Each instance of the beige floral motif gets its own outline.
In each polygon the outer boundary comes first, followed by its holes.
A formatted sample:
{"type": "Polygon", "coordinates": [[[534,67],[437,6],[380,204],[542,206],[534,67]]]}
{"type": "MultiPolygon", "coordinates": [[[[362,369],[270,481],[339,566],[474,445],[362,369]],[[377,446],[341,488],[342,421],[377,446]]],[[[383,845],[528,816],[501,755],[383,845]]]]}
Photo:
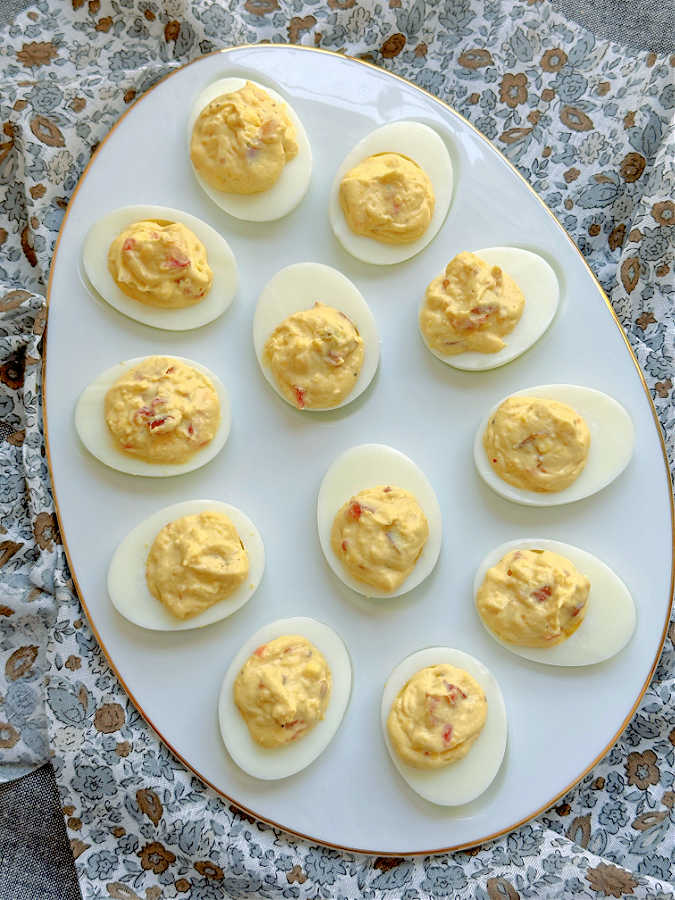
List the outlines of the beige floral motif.
{"type": "Polygon", "coordinates": [[[570,105],[564,105],[560,111],[560,120],[565,126],[575,131],[588,131],[594,128],[593,122],[588,115],[581,110],[570,105]]]}
{"type": "Polygon", "coordinates": [[[113,882],[107,884],[106,887],[109,897],[115,900],[141,900],[140,896],[122,882],[113,882]]]}
{"type": "Polygon", "coordinates": [[[568,827],[567,832],[567,837],[574,843],[584,848],[588,846],[591,834],[591,825],[590,814],[583,816],[578,816],[574,818],[568,827]]]}
{"type": "Polygon", "coordinates": [[[383,872],[388,871],[400,865],[404,861],[402,857],[377,857],[373,863],[373,867],[378,870],[383,872]]]}
{"type": "Polygon", "coordinates": [[[316,25],[317,21],[315,17],[311,15],[308,15],[302,18],[298,17],[292,17],[287,28],[290,43],[298,43],[301,32],[307,31],[316,25]]]}
{"type": "Polygon", "coordinates": [[[672,809],[675,805],[675,792],[671,791],[665,791],[662,797],[662,802],[668,809],[672,809]]]}
{"type": "Polygon", "coordinates": [[[620,268],[620,275],[622,283],[627,293],[631,293],[637,285],[640,272],[640,263],[638,257],[630,257],[623,261],[620,268]]]}
{"type": "Polygon", "coordinates": [[[165,25],[164,32],[164,38],[167,43],[176,41],[179,37],[181,25],[179,21],[175,20],[171,20],[165,25]]]}
{"type": "Polygon", "coordinates": [[[611,250],[615,250],[621,247],[625,241],[626,229],[626,224],[621,223],[613,228],[608,237],[608,243],[611,250]]]}
{"type": "Polygon", "coordinates": [[[0,228],[0,246],[5,243],[6,240],[8,236],[8,233],[6,229],[2,228],[0,228]]]}
{"type": "Polygon", "coordinates": [[[555,96],[555,92],[552,88],[547,88],[542,91],[541,98],[544,102],[550,102],[555,96]]]}
{"type": "Polygon", "coordinates": [[[307,875],[303,871],[299,865],[295,865],[291,870],[286,873],[286,877],[289,884],[297,882],[302,885],[307,879],[307,875]]]}
{"type": "Polygon", "coordinates": [[[58,526],[54,515],[46,512],[40,512],[36,518],[33,527],[35,539],[40,549],[52,552],[54,546],[54,542],[60,543],[58,535],[58,526]]]}
{"type": "Polygon", "coordinates": [[[244,7],[249,13],[261,17],[272,12],[279,9],[279,5],[278,0],[246,0],[244,7]]]}
{"type": "Polygon", "coordinates": [[[405,46],[406,42],[406,37],[401,33],[397,33],[390,36],[383,44],[381,48],[382,56],[387,59],[395,57],[401,53],[405,46]]]}
{"type": "Polygon", "coordinates": [[[124,758],[128,756],[131,750],[131,743],[126,741],[116,743],[115,751],[116,755],[122,758],[124,758]]]}
{"type": "Polygon", "coordinates": [[[24,255],[31,266],[34,267],[37,265],[37,256],[34,249],[33,238],[28,225],[27,225],[21,230],[20,241],[24,255]]]}
{"type": "Polygon", "coordinates": [[[598,84],[597,89],[597,93],[601,96],[605,96],[609,91],[611,87],[611,83],[607,81],[603,81],[598,84]]]}
{"type": "Polygon", "coordinates": [[[639,884],[629,872],[616,866],[600,863],[597,867],[588,869],[585,877],[590,884],[592,889],[603,894],[604,896],[618,898],[631,893],[639,884]]]}
{"type": "Polygon", "coordinates": [[[667,817],[668,813],[662,810],[663,811],[650,811],[637,816],[631,825],[632,828],[639,831],[647,830],[659,824],[667,817]]]}
{"type": "Polygon", "coordinates": [[[594,790],[600,790],[604,789],[605,785],[605,777],[600,776],[592,781],[591,788],[594,790]]]}
{"type": "Polygon", "coordinates": [[[623,123],[624,129],[628,129],[634,127],[635,123],[635,115],[636,115],[635,111],[630,111],[624,116],[623,123]]]}
{"type": "Polygon", "coordinates": [[[414,53],[415,57],[426,57],[428,49],[426,42],[419,42],[414,49],[414,53]]]}
{"type": "Polygon", "coordinates": [[[353,8],[356,4],[356,0],[327,0],[329,8],[336,10],[343,10],[353,8]]]}
{"type": "Polygon", "coordinates": [[[644,312],[636,319],[636,323],[641,329],[643,333],[650,324],[655,324],[657,321],[652,312],[644,312]]]}
{"type": "Polygon", "coordinates": [[[99,32],[107,33],[110,29],[112,27],[113,21],[112,17],[108,16],[107,17],[103,17],[96,23],[95,30],[99,32]]]}
{"type": "Polygon", "coordinates": [[[103,705],[97,709],[94,719],[94,726],[99,732],[107,734],[116,732],[124,725],[125,719],[125,714],[123,709],[119,703],[108,703],[103,705]]]}
{"type": "Polygon", "coordinates": [[[10,724],[6,722],[0,722],[0,748],[7,749],[12,748],[19,741],[20,733],[10,724]]]}
{"type": "Polygon", "coordinates": [[[82,822],[80,818],[74,817],[69,817],[67,821],[67,827],[71,829],[76,831],[81,830],[82,826],[82,822]]]}
{"type": "Polygon", "coordinates": [[[157,826],[163,813],[163,806],[157,794],[150,789],[139,789],[136,793],[136,797],[140,810],[157,826]]]}
{"type": "Polygon", "coordinates": [[[637,152],[629,152],[621,162],[620,171],[621,176],[626,182],[631,183],[637,181],[643,173],[646,165],[646,158],[637,152]]]}
{"type": "Polygon", "coordinates": [[[511,882],[503,877],[489,878],[486,883],[487,892],[490,900],[504,900],[505,897],[509,900],[519,900],[520,895],[511,882]]]}
{"type": "Polygon", "coordinates": [[[123,837],[126,833],[126,829],[122,826],[118,826],[110,830],[114,837],[119,838],[123,837]]]}
{"type": "Polygon", "coordinates": [[[8,606],[4,605],[0,605],[0,616],[7,617],[14,615],[15,611],[8,606]]]}
{"type": "Polygon", "coordinates": [[[505,73],[500,84],[500,100],[505,103],[511,108],[515,108],[518,105],[526,102],[528,94],[527,87],[528,81],[527,76],[523,73],[505,73]]]}
{"type": "Polygon", "coordinates": [[[493,64],[493,59],[490,53],[487,49],[479,48],[473,48],[463,52],[458,59],[458,63],[465,68],[476,69],[493,64]]]}
{"type": "Polygon", "coordinates": [[[174,854],[168,850],[160,843],[156,841],[147,844],[135,854],[140,858],[142,868],[147,871],[151,870],[155,874],[162,874],[174,862],[176,858],[174,854]]]}
{"type": "Polygon", "coordinates": [[[559,816],[563,817],[569,815],[571,811],[571,807],[569,803],[563,803],[555,807],[555,811],[559,816]]]}
{"type": "Polygon", "coordinates": [[[26,645],[18,648],[10,655],[5,664],[5,675],[9,681],[15,681],[29,673],[38,655],[39,649],[37,645],[26,645]]]}
{"type": "Polygon", "coordinates": [[[668,379],[662,382],[656,382],[654,386],[658,396],[664,399],[668,397],[669,393],[673,386],[672,379],[668,379]]]}
{"type": "Polygon", "coordinates": [[[558,72],[567,63],[567,54],[560,48],[553,48],[546,51],[539,62],[543,70],[547,72],[558,72]]]}
{"type": "Polygon", "coordinates": [[[57,49],[53,43],[49,42],[33,42],[28,44],[24,43],[21,50],[16,53],[16,57],[25,67],[29,67],[47,65],[58,55],[57,49]]]}
{"type": "Polygon", "coordinates": [[[12,390],[16,390],[22,387],[24,382],[24,367],[21,361],[15,359],[9,361],[0,367],[0,381],[12,390]]]}
{"type": "Polygon", "coordinates": [[[82,841],[78,838],[73,838],[69,841],[73,857],[76,859],[86,851],[91,845],[82,841]]]}
{"type": "Polygon", "coordinates": [[[86,99],[82,97],[75,97],[70,103],[70,107],[75,113],[81,112],[85,108],[86,104],[86,99]]]}
{"type": "Polygon", "coordinates": [[[219,881],[223,879],[224,875],[222,868],[218,866],[210,861],[198,861],[194,863],[194,868],[203,876],[210,879],[219,881]]]}
{"type": "Polygon", "coordinates": [[[58,126],[44,115],[35,115],[30,121],[30,130],[37,139],[48,146],[55,147],[61,147],[65,145],[65,140],[63,135],[58,126]]]}
{"type": "Polygon", "coordinates": [[[655,269],[655,273],[657,277],[664,277],[669,274],[670,270],[670,266],[666,263],[662,263],[655,269]]]}
{"type": "Polygon", "coordinates": [[[74,655],[70,655],[66,660],[64,664],[66,668],[71,671],[75,671],[81,667],[81,659],[74,655]]]}
{"type": "Polygon", "coordinates": [[[22,543],[7,540],[0,543],[0,568],[19,550],[23,547],[22,543]]]}
{"type": "Polygon", "coordinates": [[[100,10],[101,5],[100,0],[89,0],[88,5],[88,11],[90,15],[97,15],[100,10]]]}
{"type": "Polygon", "coordinates": [[[504,131],[500,136],[500,140],[508,144],[515,144],[522,140],[532,132],[532,128],[516,127],[504,131]]]}
{"type": "Polygon", "coordinates": [[[658,224],[666,226],[671,226],[675,225],[675,203],[671,200],[659,202],[652,206],[651,213],[652,217],[658,224]]]}
{"type": "Polygon", "coordinates": [[[176,890],[180,893],[186,893],[190,890],[191,886],[190,881],[184,878],[180,878],[175,882],[175,886],[176,890]]]}
{"type": "Polygon", "coordinates": [[[634,752],[629,753],[626,764],[627,779],[629,784],[636,786],[641,790],[645,790],[651,785],[658,784],[660,779],[660,770],[656,764],[657,760],[657,755],[650,749],[642,753],[634,752]]]}

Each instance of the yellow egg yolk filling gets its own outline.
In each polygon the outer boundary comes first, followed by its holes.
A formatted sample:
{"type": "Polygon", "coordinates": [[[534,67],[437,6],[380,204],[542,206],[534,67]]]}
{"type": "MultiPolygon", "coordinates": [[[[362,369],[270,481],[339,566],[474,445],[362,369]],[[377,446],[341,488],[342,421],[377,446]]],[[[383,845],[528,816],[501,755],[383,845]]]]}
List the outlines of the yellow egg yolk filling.
{"type": "Polygon", "coordinates": [[[184,619],[197,615],[232,594],[247,577],[249,570],[248,556],[234,525],[226,515],[213,511],[206,511],[198,514],[188,515],[173,521],[162,528],[153,543],[146,561],[146,581],[151,594],[157,599],[177,618],[184,619]]]}
{"type": "Polygon", "coordinates": [[[351,392],[358,378],[364,359],[364,343],[356,327],[345,314],[331,307],[317,302],[312,308],[291,315],[278,325],[265,344],[264,359],[271,370],[282,393],[288,400],[299,408],[321,409],[333,407],[341,403],[351,392]]]}
{"type": "Polygon", "coordinates": [[[420,769],[440,769],[465,757],[479,736],[487,717],[487,698],[475,679],[465,671],[448,664],[439,664],[419,670],[402,688],[393,703],[387,721],[388,734],[394,750],[403,762],[420,769]]]}
{"type": "Polygon", "coordinates": [[[549,399],[525,396],[517,396],[506,399],[491,417],[483,436],[483,446],[493,469],[503,480],[517,488],[539,492],[557,492],[570,486],[581,473],[586,463],[591,441],[589,429],[582,417],[568,405],[549,399]]]}
{"type": "Polygon", "coordinates": [[[206,249],[193,232],[180,223],[163,223],[155,221],[139,221],[126,228],[111,244],[108,254],[108,269],[114,281],[124,294],[146,305],[169,309],[177,309],[191,306],[202,301],[212,286],[213,274],[208,264],[206,249]]]}
{"type": "Polygon", "coordinates": [[[528,647],[551,647],[569,638],[582,622],[586,613],[590,583],[568,559],[550,551],[533,549],[512,551],[502,558],[497,565],[488,570],[476,598],[478,612],[489,629],[503,641],[528,647]]]}
{"type": "Polygon", "coordinates": [[[277,748],[304,737],[325,715],[332,688],[331,672],[323,655],[310,641],[300,635],[285,635],[259,646],[246,662],[234,681],[234,701],[245,721],[253,740],[265,748],[277,748]]]}
{"type": "Polygon", "coordinates": [[[412,572],[422,552],[429,533],[428,522],[416,498],[406,490],[387,485],[363,490],[346,502],[337,513],[331,530],[331,547],[349,574],[357,580],[384,591],[392,591],[398,588],[412,572]]]}
{"type": "Polygon", "coordinates": [[[122,451],[151,463],[175,464],[184,462],[213,439],[220,423],[220,406],[217,393],[211,381],[202,373],[178,360],[166,357],[150,357],[119,378],[107,392],[104,403],[104,414],[108,429],[122,451]]]}
{"type": "Polygon", "coordinates": [[[277,103],[265,90],[248,81],[240,90],[218,96],[202,110],[195,123],[191,138],[191,158],[196,171],[212,187],[219,191],[243,195],[256,194],[270,189],[278,180],[286,164],[298,154],[297,132],[289,117],[286,105],[277,103]]]}
{"type": "Polygon", "coordinates": [[[433,280],[427,287],[425,303],[420,314],[420,327],[430,347],[442,355],[453,355],[466,352],[494,353],[504,348],[503,337],[511,332],[522,316],[525,299],[517,283],[498,266],[488,264],[473,253],[461,252],[448,263],[444,273],[433,280]]]}
{"type": "Polygon", "coordinates": [[[346,221],[352,232],[388,244],[398,245],[410,243],[420,238],[430,224],[434,209],[435,198],[431,180],[421,167],[406,156],[396,153],[382,153],[368,157],[345,174],[339,186],[339,202],[346,221]]]}

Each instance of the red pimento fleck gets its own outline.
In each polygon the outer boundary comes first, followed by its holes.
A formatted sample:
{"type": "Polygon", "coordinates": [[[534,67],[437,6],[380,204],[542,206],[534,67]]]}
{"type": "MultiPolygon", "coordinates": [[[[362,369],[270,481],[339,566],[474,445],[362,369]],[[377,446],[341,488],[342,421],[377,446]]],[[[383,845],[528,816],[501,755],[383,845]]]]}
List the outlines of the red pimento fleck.
{"type": "Polygon", "coordinates": [[[531,596],[538,600],[540,602],[544,601],[551,596],[552,592],[551,586],[546,585],[541,588],[531,593],[531,596]]]}
{"type": "Polygon", "coordinates": [[[188,427],[187,432],[188,430],[188,434],[192,436],[194,433],[194,428],[192,424],[189,424],[188,427]]]}
{"type": "Polygon", "coordinates": [[[136,246],[136,241],[132,238],[127,238],[123,245],[123,250],[128,252],[134,250],[136,246]]]}
{"type": "Polygon", "coordinates": [[[391,492],[392,488],[390,486],[386,486],[385,488],[384,486],[383,492],[387,493],[390,492],[391,492]]]}
{"type": "Polygon", "coordinates": [[[492,462],[495,463],[497,462],[497,458],[492,458],[492,462]]]}
{"type": "Polygon", "coordinates": [[[345,540],[343,540],[341,544],[341,548],[343,552],[347,552],[348,544],[349,543],[345,540]]]}
{"type": "Polygon", "coordinates": [[[254,651],[254,655],[261,657],[263,656],[266,646],[264,643],[263,645],[261,645],[254,651]]]}
{"type": "Polygon", "coordinates": [[[151,431],[164,424],[170,417],[165,416],[154,420],[150,422],[148,426],[151,431]]]}
{"type": "Polygon", "coordinates": [[[175,366],[171,366],[166,369],[165,374],[170,374],[174,372],[175,370],[175,366]]]}
{"type": "Polygon", "coordinates": [[[510,577],[513,574],[511,569],[508,569],[507,571],[507,575],[510,577]]]}
{"type": "Polygon", "coordinates": [[[574,617],[578,615],[580,611],[584,608],[585,604],[583,603],[576,607],[575,607],[571,615],[574,617]]]}
{"type": "Polygon", "coordinates": [[[362,513],[362,509],[361,504],[355,501],[351,501],[349,508],[349,512],[351,516],[355,519],[359,519],[362,513]]]}
{"type": "Polygon", "coordinates": [[[467,699],[467,694],[463,690],[457,686],[444,680],[444,684],[449,695],[448,698],[449,702],[454,704],[457,700],[460,695],[463,699],[467,699]]]}
{"type": "Polygon", "coordinates": [[[445,743],[450,743],[452,737],[453,727],[449,724],[444,727],[442,735],[445,743]]]}
{"type": "Polygon", "coordinates": [[[293,388],[295,394],[297,406],[302,409],[305,405],[304,399],[306,390],[298,387],[293,388]]]}

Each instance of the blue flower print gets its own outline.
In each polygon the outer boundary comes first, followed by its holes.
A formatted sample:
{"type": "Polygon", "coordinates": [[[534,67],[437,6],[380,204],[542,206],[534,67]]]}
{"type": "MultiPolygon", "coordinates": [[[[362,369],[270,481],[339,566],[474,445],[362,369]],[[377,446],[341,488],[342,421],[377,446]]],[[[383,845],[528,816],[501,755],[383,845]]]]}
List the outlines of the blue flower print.
{"type": "Polygon", "coordinates": [[[33,687],[21,682],[14,682],[8,687],[3,708],[4,715],[9,723],[16,726],[25,723],[30,717],[37,705],[37,695],[33,687]]]}
{"type": "Polygon", "coordinates": [[[609,802],[604,804],[600,811],[598,818],[599,823],[604,826],[607,831],[612,834],[616,834],[620,828],[628,823],[628,816],[625,804],[619,801],[609,802]]]}
{"type": "Polygon", "coordinates": [[[83,765],[75,765],[75,776],[72,780],[71,784],[74,791],[80,792],[88,799],[93,801],[102,799],[106,796],[115,796],[118,787],[110,769],[100,766],[83,765]]]}
{"type": "Polygon", "coordinates": [[[116,854],[107,850],[102,850],[92,854],[87,860],[86,867],[87,875],[92,878],[108,879],[115,871],[118,864],[118,859],[116,854]]]}
{"type": "Polygon", "coordinates": [[[432,865],[427,870],[425,879],[421,882],[421,888],[430,892],[433,897],[446,897],[453,896],[455,891],[463,889],[467,885],[467,880],[463,870],[460,866],[454,865],[447,866],[437,865],[432,865]]]}
{"type": "Polygon", "coordinates": [[[346,874],[346,869],[341,859],[339,854],[334,851],[328,851],[317,848],[311,848],[308,853],[304,861],[304,868],[309,878],[320,884],[334,884],[338,875],[342,875],[346,874]]]}
{"type": "Polygon", "coordinates": [[[668,881],[671,877],[672,866],[671,862],[667,857],[656,854],[652,854],[643,858],[637,865],[637,872],[641,874],[668,881]]]}
{"type": "Polygon", "coordinates": [[[57,85],[51,82],[42,81],[35,84],[27,97],[36,113],[47,113],[57,108],[63,99],[63,93],[57,85]]]}

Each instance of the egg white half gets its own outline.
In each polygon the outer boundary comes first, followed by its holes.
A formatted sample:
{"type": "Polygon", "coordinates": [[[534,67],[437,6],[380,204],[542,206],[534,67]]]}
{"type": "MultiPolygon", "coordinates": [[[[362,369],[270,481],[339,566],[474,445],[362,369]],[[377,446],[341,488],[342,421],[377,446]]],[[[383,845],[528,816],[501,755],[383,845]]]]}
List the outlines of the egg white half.
{"type": "Polygon", "coordinates": [[[239,77],[227,77],[215,81],[199,94],[192,107],[188,122],[188,159],[190,159],[190,143],[195,122],[203,109],[217,97],[240,90],[249,81],[266,92],[273,100],[286,107],[290,119],[295,128],[298,147],[298,154],[285,165],[277,182],[266,191],[250,195],[243,195],[219,191],[207,183],[193,167],[194,174],[200,186],[213,202],[232,216],[242,220],[258,222],[275,220],[288,214],[301,202],[309,187],[312,170],[312,151],[304,126],[290,103],[275,90],[267,85],[252,80],[239,77]]]}
{"type": "Polygon", "coordinates": [[[229,616],[246,604],[261,582],[265,563],[264,545],[258,530],[248,517],[236,507],[219,501],[195,500],[174,504],[156,512],[136,526],[117,547],[110,564],[107,579],[108,592],[112,602],[119,613],[134,624],[147,629],[162,631],[185,630],[204,627],[229,616]],[[161,602],[150,593],[145,576],[147,556],[155,539],[162,528],[178,518],[208,511],[221,513],[227,516],[235,527],[247,553],[249,561],[249,572],[245,581],[230,595],[201,613],[183,621],[172,615],[161,602]]]}
{"type": "Polygon", "coordinates": [[[532,661],[561,666],[579,666],[599,663],[619,653],[631,639],[636,623],[635,604],[627,587],[611,568],[590,553],[572,545],[547,539],[519,539],[502,545],[490,552],[480,564],[474,580],[474,603],[488,569],[494,566],[508,553],[515,550],[547,550],[569,559],[581,574],[591,581],[586,613],[580,626],[566,641],[548,648],[531,648],[505,642],[491,631],[478,612],[481,622],[492,638],[509,651],[532,661]]]}
{"type": "Polygon", "coordinates": [[[135,205],[116,209],[99,219],[90,229],[84,243],[82,261],[85,275],[94,291],[111,306],[126,316],[149,326],[171,331],[189,330],[203,326],[220,316],[230,305],[237,291],[238,275],[235,257],[227,241],[213,228],[201,220],[183,211],[160,206],[135,205]],[[144,220],[161,220],[184,225],[194,233],[206,249],[208,263],[213,273],[212,286],[202,301],[191,306],[179,309],[164,309],[147,305],[128,296],[121,291],[109,271],[107,263],[110,245],[121,232],[132,224],[144,220]]]}
{"type": "Polygon", "coordinates": [[[326,473],[320,487],[317,504],[317,524],[320,544],[330,568],[349,588],[367,597],[392,598],[408,592],[419,585],[432,571],[439,557],[442,540],[442,518],[439,503],[432,486],[420,468],[409,457],[385,444],[363,444],[347,450],[334,461],[326,473]],[[331,544],[331,530],[337,512],[352,496],[365,489],[387,484],[407,490],[414,496],[425,514],[429,527],[429,536],[411,574],[395,591],[387,592],[353,578],[333,551],[331,544]]]}
{"type": "Polygon", "coordinates": [[[350,698],[352,681],[351,661],[343,640],[328,626],[308,617],[295,617],[275,621],[264,626],[247,640],[233,659],[223,680],[218,709],[220,728],[224,743],[231,757],[238,766],[253,777],[265,780],[275,780],[290,776],[307,767],[325,750],[340,726],[350,698]],[[331,695],[324,718],[302,738],[283,747],[275,748],[264,748],[253,740],[244,719],[234,701],[234,683],[242,667],[258,646],[279,637],[293,634],[304,636],[324,655],[332,677],[331,695]]]}
{"type": "Polygon", "coordinates": [[[166,357],[175,359],[192,367],[210,379],[218,396],[220,407],[220,422],[213,440],[196,452],[184,463],[170,464],[154,464],[127,454],[119,448],[106,423],[104,409],[105,396],[114,383],[131,369],[149,357],[140,357],[125,361],[103,372],[82,391],[75,409],[75,427],[82,442],[89,452],[105,465],[127,474],[154,477],[167,477],[192,471],[206,464],[217,455],[227,441],[231,424],[229,395],[223,383],[211,370],[195,361],[172,355],[166,357]]]}
{"type": "MultiPolygon", "coordinates": [[[[267,340],[278,325],[290,315],[310,308],[318,301],[341,311],[353,322],[364,342],[364,359],[360,374],[352,390],[342,403],[326,408],[336,409],[353,401],[367,388],[376,373],[379,362],[380,343],[374,316],[360,292],[352,282],[338,270],[323,264],[304,262],[289,266],[276,273],[263,290],[258,301],[253,322],[253,342],[259,364],[266,379],[280,397],[295,408],[281,391],[271,369],[264,363],[264,350],[267,340]]],[[[318,408],[307,408],[308,412],[318,411],[318,408]]]]}
{"type": "Polygon", "coordinates": [[[409,259],[427,246],[436,235],[444,222],[451,204],[453,185],[453,169],[449,153],[443,140],[435,130],[419,122],[400,120],[376,129],[362,139],[347,155],[338,169],[332,185],[329,201],[329,219],[335,235],[346,251],[362,261],[379,265],[390,265],[409,259]],[[432,183],[435,197],[434,211],[430,223],[423,235],[415,241],[400,245],[385,244],[371,238],[355,234],[348,226],[339,203],[339,188],[344,175],[369,156],[386,152],[393,152],[409,157],[424,170],[432,183]]]}
{"type": "Polygon", "coordinates": [[[455,368],[470,371],[493,369],[508,363],[522,354],[541,338],[554,318],[559,302],[559,282],[552,267],[538,254],[515,247],[495,247],[472,251],[488,265],[497,265],[517,283],[525,298],[525,304],[522,316],[511,333],[503,337],[506,346],[496,353],[481,353],[473,351],[454,355],[444,355],[429,346],[423,333],[422,338],[433,355],[443,362],[455,368]]]}
{"type": "Polygon", "coordinates": [[[592,495],[607,486],[621,474],[628,464],[633,452],[635,436],[633,423],[628,413],[616,400],[597,390],[575,385],[557,384],[537,386],[517,391],[507,396],[526,395],[550,399],[569,405],[585,419],[591,435],[591,443],[585,467],[575,481],[568,487],[558,492],[542,493],[521,489],[507,483],[494,472],[483,446],[482,439],[489,419],[506,397],[493,406],[478,426],[474,442],[474,459],[478,472],[488,486],[504,498],[523,505],[536,506],[552,506],[573,502],[592,495]]]}
{"type": "Polygon", "coordinates": [[[501,690],[495,678],[485,666],[472,656],[462,651],[446,647],[433,647],[421,650],[407,657],[393,670],[384,687],[381,706],[381,721],[384,740],[393,763],[408,785],[424,799],[441,806],[459,806],[470,802],[482,794],[490,785],[500,769],[506,748],[507,734],[506,710],[501,690]],[[487,700],[487,717],[483,729],[468,753],[463,759],[435,771],[418,769],[402,761],[392,746],[387,729],[387,720],[393,703],[402,688],[420,669],[439,664],[448,664],[464,670],[475,679],[485,693],[487,700]]]}

